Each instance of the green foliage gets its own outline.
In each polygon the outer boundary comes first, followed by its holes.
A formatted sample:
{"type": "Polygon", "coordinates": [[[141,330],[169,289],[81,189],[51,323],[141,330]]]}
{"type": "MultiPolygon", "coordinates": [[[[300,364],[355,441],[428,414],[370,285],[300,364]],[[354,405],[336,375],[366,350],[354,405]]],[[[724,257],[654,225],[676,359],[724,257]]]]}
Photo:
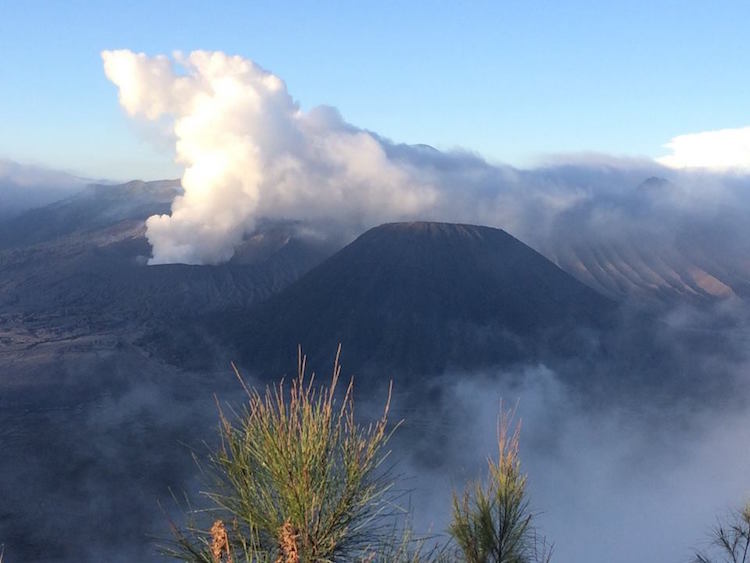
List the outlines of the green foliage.
{"type": "Polygon", "coordinates": [[[537,539],[532,523],[533,518],[526,495],[526,475],[522,473],[519,456],[520,425],[513,425],[513,413],[501,410],[498,426],[498,461],[488,460],[489,472],[485,483],[478,481],[468,486],[461,497],[453,493],[453,519],[449,530],[456,542],[464,560],[470,563],[524,563],[532,561],[549,561],[551,551],[537,539]]]}
{"type": "Polygon", "coordinates": [[[201,529],[191,524],[181,531],[175,527],[174,540],[162,551],[169,556],[191,562],[246,561],[301,561],[308,562],[370,560],[393,541],[383,530],[383,518],[391,507],[388,496],[392,483],[381,466],[388,454],[385,448],[393,429],[388,424],[390,393],[381,418],[366,427],[355,422],[351,380],[339,402],[336,392],[341,370],[337,353],[330,387],[315,386],[313,376],[306,378],[305,358],[300,354],[298,374],[288,387],[282,382],[261,392],[245,387],[248,399],[244,410],[230,418],[220,412],[221,447],[210,459],[214,483],[203,495],[214,505],[212,530],[201,529]]]}
{"type": "Polygon", "coordinates": [[[733,563],[750,563],[750,501],[742,510],[736,511],[728,521],[719,523],[714,529],[712,535],[712,553],[697,552],[694,561],[698,563],[716,563],[720,562],[733,563]]]}

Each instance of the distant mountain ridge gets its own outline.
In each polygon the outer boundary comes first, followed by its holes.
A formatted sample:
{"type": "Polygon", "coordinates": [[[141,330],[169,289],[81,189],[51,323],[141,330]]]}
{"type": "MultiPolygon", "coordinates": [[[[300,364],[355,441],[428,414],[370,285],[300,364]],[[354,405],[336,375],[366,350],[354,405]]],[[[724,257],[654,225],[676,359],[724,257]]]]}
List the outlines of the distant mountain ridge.
{"type": "Polygon", "coordinates": [[[56,170],[22,163],[0,157],[0,221],[7,220],[29,209],[36,208],[50,203],[73,194],[81,189],[91,181],[60,170],[56,170]]]}
{"type": "MultiPolygon", "coordinates": [[[[572,216],[566,223],[566,231],[557,239],[553,233],[540,249],[553,261],[585,284],[614,299],[651,300],[665,302],[711,303],[730,298],[750,298],[750,245],[747,240],[727,234],[720,243],[715,235],[723,229],[741,233],[747,218],[738,210],[724,212],[722,225],[711,219],[703,225],[697,222],[669,224],[654,226],[654,221],[644,221],[641,215],[651,213],[656,203],[680,193],[677,187],[665,178],[649,177],[634,188],[636,196],[630,203],[613,201],[613,209],[629,218],[630,226],[613,225],[611,234],[603,224],[599,232],[580,234],[570,231],[570,225],[576,222],[572,216]],[[642,231],[647,224],[652,232],[642,231]]],[[[578,219],[585,222],[585,216],[578,219]]]]}
{"type": "Polygon", "coordinates": [[[48,241],[77,232],[86,232],[109,227],[122,221],[131,220],[145,221],[148,216],[155,214],[169,213],[173,198],[181,192],[180,180],[164,180],[153,182],[134,181],[119,185],[90,185],[74,195],[44,206],[31,209],[5,222],[0,223],[0,249],[23,246],[48,241]]]}

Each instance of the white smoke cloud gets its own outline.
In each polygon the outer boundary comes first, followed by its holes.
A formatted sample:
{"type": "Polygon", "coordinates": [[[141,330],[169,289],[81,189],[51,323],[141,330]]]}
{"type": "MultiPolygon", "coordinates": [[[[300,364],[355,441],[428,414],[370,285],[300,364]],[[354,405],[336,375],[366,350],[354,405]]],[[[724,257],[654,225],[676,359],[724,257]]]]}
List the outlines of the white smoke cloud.
{"type": "Polygon", "coordinates": [[[152,216],[147,223],[147,236],[153,247],[153,263],[177,262],[194,263],[218,263],[231,258],[235,247],[260,217],[320,219],[338,212],[368,223],[410,216],[427,210],[435,199],[434,188],[416,176],[406,165],[394,163],[387,155],[381,142],[373,135],[347,124],[334,108],[320,107],[304,113],[290,96],[282,80],[248,60],[218,52],[196,51],[187,56],[176,53],[173,61],[164,56],[151,57],[126,50],[102,52],[105,74],[120,90],[120,103],[129,115],[155,121],[166,118],[172,121],[177,161],[186,167],[182,180],[185,193],[174,200],[171,215],[152,216]]]}
{"type": "Polygon", "coordinates": [[[750,170],[750,126],[739,128],[725,129],[680,135],[675,137],[664,146],[672,153],[657,159],[661,164],[674,168],[703,168],[724,171],[738,170],[745,171],[750,170]]]}

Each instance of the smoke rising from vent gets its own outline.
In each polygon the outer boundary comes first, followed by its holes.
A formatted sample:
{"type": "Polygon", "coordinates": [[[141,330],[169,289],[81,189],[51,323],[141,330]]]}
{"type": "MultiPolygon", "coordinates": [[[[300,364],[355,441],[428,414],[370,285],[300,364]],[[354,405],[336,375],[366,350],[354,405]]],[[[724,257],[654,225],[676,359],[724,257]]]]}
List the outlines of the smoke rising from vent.
{"type": "Polygon", "coordinates": [[[171,215],[152,216],[148,221],[148,238],[153,247],[153,262],[218,263],[229,259],[244,233],[252,229],[259,217],[277,217],[314,219],[341,212],[370,223],[418,214],[435,202],[434,190],[403,165],[397,165],[388,157],[379,139],[346,123],[334,108],[320,107],[304,113],[288,93],[282,80],[246,59],[217,52],[196,51],[187,56],[175,55],[176,66],[165,56],[149,57],[126,50],[102,52],[106,76],[119,87],[121,104],[129,115],[152,121],[172,119],[177,161],[186,167],[182,181],[185,193],[174,200],[171,215]]]}

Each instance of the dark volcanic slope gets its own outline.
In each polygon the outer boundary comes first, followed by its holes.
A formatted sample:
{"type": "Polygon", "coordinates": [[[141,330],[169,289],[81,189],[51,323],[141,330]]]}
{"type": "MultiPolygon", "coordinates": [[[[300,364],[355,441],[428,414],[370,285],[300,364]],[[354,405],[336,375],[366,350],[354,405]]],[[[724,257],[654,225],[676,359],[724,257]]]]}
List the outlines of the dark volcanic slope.
{"type": "Polygon", "coordinates": [[[24,213],[12,219],[0,222],[0,363],[17,360],[29,350],[38,350],[55,343],[55,354],[68,355],[91,349],[91,342],[106,342],[109,349],[121,342],[136,342],[157,355],[176,361],[196,349],[205,357],[207,346],[192,345],[202,328],[192,320],[201,315],[229,308],[250,307],[290,284],[333,252],[327,245],[299,236],[294,224],[266,223],[247,236],[230,262],[216,266],[193,266],[181,264],[145,266],[151,251],[145,236],[145,221],[151,214],[168,212],[171,200],[181,189],[177,181],[132,182],[118,186],[90,186],[74,196],[24,213]],[[175,342],[170,334],[187,325],[195,334],[175,342]]]}
{"type": "Polygon", "coordinates": [[[338,341],[343,343],[346,368],[360,370],[373,366],[411,372],[431,373],[450,367],[469,368],[535,357],[552,340],[559,351],[571,344],[575,331],[569,329],[596,325],[613,304],[570,276],[539,254],[502,230],[478,226],[432,223],[388,224],[372,229],[265,304],[235,320],[231,339],[235,341],[246,368],[281,369],[294,354],[298,342],[316,359],[330,356],[338,341]]]}
{"type": "Polygon", "coordinates": [[[142,221],[152,214],[168,213],[172,199],[181,191],[179,179],[149,182],[135,181],[120,185],[90,185],[75,195],[41,207],[32,209],[8,221],[0,222],[0,250],[29,245],[61,238],[76,232],[83,233],[109,227],[121,221],[136,220],[142,221]]]}

